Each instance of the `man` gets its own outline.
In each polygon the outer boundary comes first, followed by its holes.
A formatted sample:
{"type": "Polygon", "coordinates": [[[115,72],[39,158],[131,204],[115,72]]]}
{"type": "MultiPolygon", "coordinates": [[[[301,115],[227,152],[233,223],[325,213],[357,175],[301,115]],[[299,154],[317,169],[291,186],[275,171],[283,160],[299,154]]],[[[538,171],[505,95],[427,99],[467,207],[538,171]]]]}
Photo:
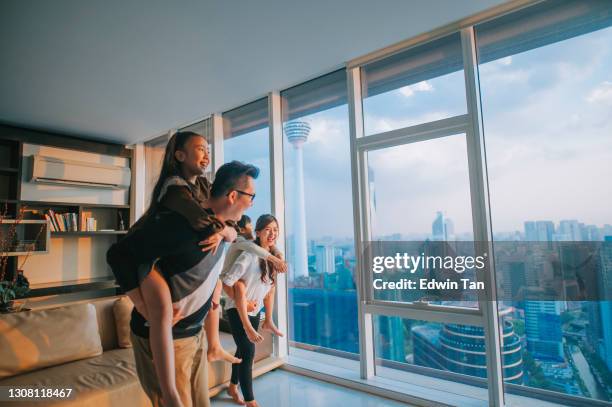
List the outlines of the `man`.
{"type": "MultiPolygon", "coordinates": [[[[153,272],[142,280],[141,289],[146,308],[147,320],[142,316],[143,310],[134,308],[130,325],[139,380],[154,405],[175,406],[209,406],[206,354],[202,341],[202,327],[203,321],[210,308],[212,294],[224,261],[225,251],[223,245],[214,252],[201,250],[199,243],[208,237],[205,232],[196,232],[184,217],[176,213],[161,211],[109,250],[108,259],[115,273],[134,273],[140,264],[150,264],[152,258],[159,258],[156,265],[158,272],[153,272]],[[184,317],[172,327],[172,304],[178,305],[184,317]]],[[[237,221],[250,206],[255,195],[254,179],[258,176],[259,169],[253,166],[234,161],[223,165],[217,172],[211,191],[211,195],[203,207],[222,222],[237,221]]]]}

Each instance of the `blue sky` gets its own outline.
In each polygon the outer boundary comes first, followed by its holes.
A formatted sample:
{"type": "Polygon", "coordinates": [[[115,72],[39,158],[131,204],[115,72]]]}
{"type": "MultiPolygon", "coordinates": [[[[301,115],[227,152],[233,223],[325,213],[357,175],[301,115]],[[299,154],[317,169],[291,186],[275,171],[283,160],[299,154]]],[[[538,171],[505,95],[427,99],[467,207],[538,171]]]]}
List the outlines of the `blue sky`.
{"type": "MultiPolygon", "coordinates": [[[[548,220],[577,219],[588,224],[612,224],[612,189],[608,186],[612,175],[612,52],[612,29],[610,28],[480,65],[480,74],[494,232],[522,231],[524,220],[548,220]]],[[[437,210],[442,210],[454,221],[456,233],[471,232],[471,221],[465,135],[456,135],[441,139],[369,153],[368,159],[375,176],[377,211],[376,231],[381,235],[394,233],[413,234],[429,233],[437,210]]],[[[303,148],[304,158],[307,234],[309,238],[352,237],[352,202],[350,182],[348,111],[346,105],[301,118],[311,124],[311,134],[303,148]]],[[[363,100],[366,135],[466,113],[463,72],[456,72],[363,100]]],[[[262,169],[256,202],[249,214],[254,218],[269,210],[269,178],[267,128],[225,142],[225,159],[242,159],[253,163],[262,169]]],[[[285,140],[285,180],[288,210],[293,204],[294,150],[285,140]]]]}

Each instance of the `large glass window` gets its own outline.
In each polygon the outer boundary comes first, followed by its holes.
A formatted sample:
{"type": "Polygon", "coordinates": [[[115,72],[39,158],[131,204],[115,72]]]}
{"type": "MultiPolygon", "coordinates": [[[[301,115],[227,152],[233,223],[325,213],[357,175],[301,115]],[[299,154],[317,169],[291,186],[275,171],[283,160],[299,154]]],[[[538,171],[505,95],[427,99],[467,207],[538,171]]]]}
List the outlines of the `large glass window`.
{"type": "Polygon", "coordinates": [[[339,71],[281,92],[282,103],[286,231],[286,256],[290,265],[288,284],[289,288],[289,340],[293,347],[313,349],[337,356],[356,355],[359,351],[357,301],[355,282],[355,248],[353,238],[353,223],[348,115],[345,71],[339,71]]]}
{"type": "Polygon", "coordinates": [[[253,206],[245,213],[252,218],[253,225],[258,217],[271,212],[270,173],[270,142],[268,118],[268,102],[266,97],[223,114],[223,134],[224,142],[223,147],[224,163],[236,160],[255,165],[260,169],[260,174],[256,182],[256,198],[253,202],[253,206]]]}
{"type": "MultiPolygon", "coordinates": [[[[580,255],[578,241],[602,241],[612,234],[612,189],[608,181],[612,176],[612,6],[609,1],[546,2],[477,27],[480,80],[493,231],[495,242],[518,241],[515,245],[496,244],[496,260],[504,261],[497,271],[507,276],[500,306],[512,309],[506,318],[523,341],[523,375],[518,384],[607,401],[612,400],[612,324],[609,301],[566,301],[558,295],[547,301],[531,298],[516,300],[515,296],[522,290],[540,290],[556,279],[562,279],[569,266],[580,255]]],[[[566,287],[563,293],[568,295],[573,288],[566,287]]]]}
{"type": "MultiPolygon", "coordinates": [[[[469,177],[465,134],[458,134],[429,140],[375,150],[367,152],[370,226],[372,241],[385,241],[382,251],[389,251],[388,255],[392,256],[396,253],[407,253],[412,256],[449,254],[474,255],[474,246],[469,241],[473,240],[469,177]],[[445,243],[465,241],[451,246],[445,243]]],[[[423,301],[438,302],[449,298],[439,298],[430,290],[378,290],[373,290],[373,298],[377,300],[404,302],[423,301]]],[[[417,270],[399,270],[392,274],[379,274],[383,281],[398,281],[404,279],[416,282],[423,277],[437,278],[443,280],[448,277],[455,278],[458,274],[446,272],[432,263],[429,267],[421,267],[417,270]]],[[[454,296],[456,306],[478,307],[476,295],[466,294],[454,296]]],[[[475,282],[473,270],[461,276],[475,282]]]]}
{"type": "Polygon", "coordinates": [[[447,37],[427,43],[365,66],[362,70],[362,83],[364,122],[364,130],[366,135],[374,134],[451,117],[466,113],[465,86],[460,39],[458,33],[447,37]]]}

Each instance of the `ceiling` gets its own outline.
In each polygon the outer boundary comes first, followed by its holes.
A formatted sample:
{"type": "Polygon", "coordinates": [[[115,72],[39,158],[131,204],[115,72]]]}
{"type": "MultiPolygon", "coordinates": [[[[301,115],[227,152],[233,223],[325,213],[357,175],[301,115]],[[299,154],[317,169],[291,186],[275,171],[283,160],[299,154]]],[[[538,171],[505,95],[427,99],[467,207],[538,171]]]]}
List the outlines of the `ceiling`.
{"type": "Polygon", "coordinates": [[[221,112],[261,97],[271,90],[280,90],[342,67],[346,61],[468,16],[504,2],[500,0],[315,0],[304,1],[272,0],[179,1],[69,0],[42,1],[31,0],[3,0],[0,5],[0,122],[25,127],[53,131],[81,137],[129,144],[149,139],[214,112],[221,112]]]}

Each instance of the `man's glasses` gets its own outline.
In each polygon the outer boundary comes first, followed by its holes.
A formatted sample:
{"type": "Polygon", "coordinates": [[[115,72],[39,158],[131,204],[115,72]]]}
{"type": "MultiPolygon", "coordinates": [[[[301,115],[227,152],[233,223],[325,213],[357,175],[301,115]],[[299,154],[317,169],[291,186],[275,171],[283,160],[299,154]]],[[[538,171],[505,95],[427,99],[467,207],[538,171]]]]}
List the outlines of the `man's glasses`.
{"type": "Polygon", "coordinates": [[[256,196],[256,194],[253,194],[249,193],[239,190],[236,189],[235,191],[241,194],[246,195],[250,197],[251,202],[253,202],[256,196]]]}

